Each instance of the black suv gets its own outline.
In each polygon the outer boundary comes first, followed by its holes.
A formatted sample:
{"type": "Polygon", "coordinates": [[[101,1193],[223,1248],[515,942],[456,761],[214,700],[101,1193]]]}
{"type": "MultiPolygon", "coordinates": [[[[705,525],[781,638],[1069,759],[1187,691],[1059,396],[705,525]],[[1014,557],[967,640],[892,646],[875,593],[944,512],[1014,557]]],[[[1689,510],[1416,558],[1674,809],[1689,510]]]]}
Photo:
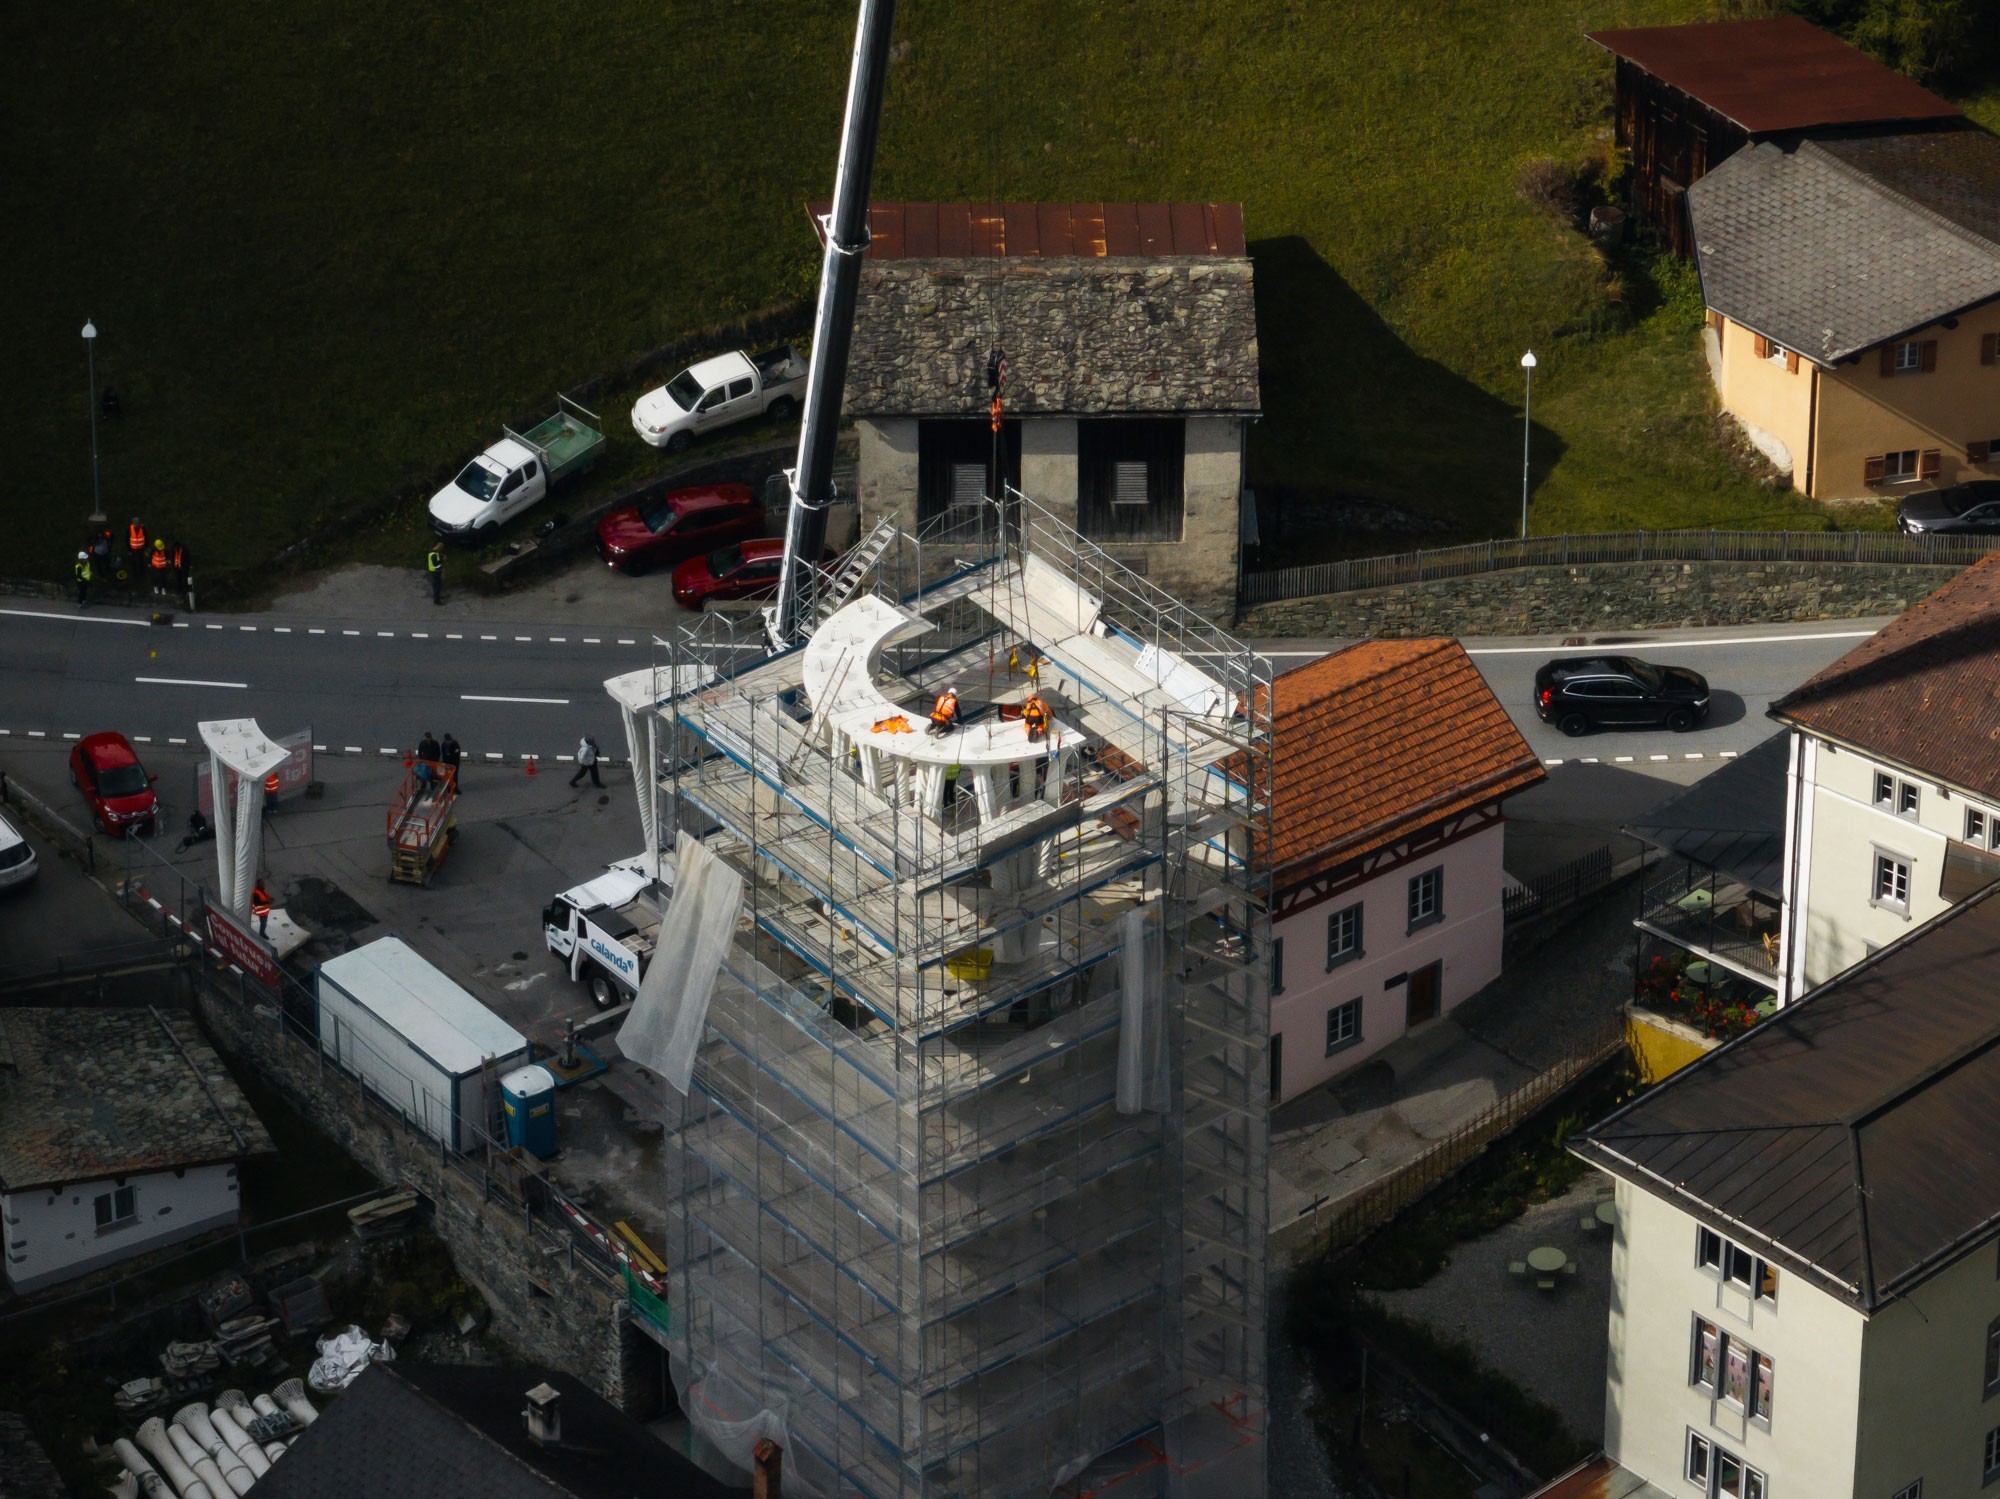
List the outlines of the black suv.
{"type": "Polygon", "coordinates": [[[1542,721],[1556,724],[1566,735],[1576,736],[1599,727],[1663,726],[1675,732],[1685,732],[1709,714],[1709,688],[1705,677],[1686,668],[1654,665],[1630,656],[1564,658],[1552,661],[1539,668],[1535,680],[1535,710],[1542,721]]]}

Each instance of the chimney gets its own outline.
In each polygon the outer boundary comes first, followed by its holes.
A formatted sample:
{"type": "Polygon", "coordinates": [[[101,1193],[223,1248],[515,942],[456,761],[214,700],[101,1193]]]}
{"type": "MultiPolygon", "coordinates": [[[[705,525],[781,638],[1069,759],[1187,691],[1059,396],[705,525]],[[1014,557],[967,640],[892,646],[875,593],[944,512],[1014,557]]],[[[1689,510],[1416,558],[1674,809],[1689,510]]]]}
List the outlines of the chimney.
{"type": "Polygon", "coordinates": [[[530,1440],[544,1446],[557,1444],[561,1440],[560,1394],[545,1381],[526,1392],[527,1407],[523,1412],[530,1440]]]}
{"type": "Polygon", "coordinates": [[[782,1499],[782,1448],[768,1439],[761,1439],[753,1450],[754,1465],[752,1495],[754,1499],[782,1499]]]}

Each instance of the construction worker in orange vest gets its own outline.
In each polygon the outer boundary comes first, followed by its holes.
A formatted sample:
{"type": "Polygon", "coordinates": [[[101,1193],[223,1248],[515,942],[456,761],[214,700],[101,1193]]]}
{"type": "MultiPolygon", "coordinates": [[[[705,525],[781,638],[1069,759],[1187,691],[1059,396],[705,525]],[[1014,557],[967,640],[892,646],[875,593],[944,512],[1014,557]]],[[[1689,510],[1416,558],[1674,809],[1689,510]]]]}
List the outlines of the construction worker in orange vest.
{"type": "Polygon", "coordinates": [[[134,516],[128,527],[128,548],[135,557],[147,551],[147,532],[139,517],[134,516]]]}
{"type": "Polygon", "coordinates": [[[271,898],[261,879],[254,884],[251,899],[251,912],[253,919],[257,922],[259,935],[268,935],[268,922],[272,908],[271,898]]]}
{"type": "Polygon", "coordinates": [[[929,732],[934,736],[941,736],[951,731],[957,726],[958,708],[958,699],[954,689],[947,688],[936,696],[930,715],[931,725],[929,732]]]}
{"type": "Polygon", "coordinates": [[[1021,718],[1027,732],[1027,738],[1032,743],[1039,742],[1045,738],[1050,717],[1048,706],[1038,694],[1031,694],[1022,705],[1021,718]]]}
{"type": "Polygon", "coordinates": [[[166,544],[163,539],[154,539],[148,559],[154,597],[166,597],[169,593],[169,583],[172,571],[172,562],[166,550],[166,544]]]}

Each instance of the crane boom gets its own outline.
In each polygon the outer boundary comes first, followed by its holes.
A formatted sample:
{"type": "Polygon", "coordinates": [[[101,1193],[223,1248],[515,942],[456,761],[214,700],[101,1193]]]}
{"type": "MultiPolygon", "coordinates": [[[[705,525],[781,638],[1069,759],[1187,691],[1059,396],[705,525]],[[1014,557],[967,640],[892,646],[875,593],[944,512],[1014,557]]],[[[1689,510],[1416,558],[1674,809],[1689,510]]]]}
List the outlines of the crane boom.
{"type": "Polygon", "coordinates": [[[894,0],[861,0],[831,212],[825,226],[826,243],[796,467],[792,470],[783,562],[774,620],[776,645],[793,645],[804,633],[802,586],[810,568],[816,567],[825,544],[827,508],[832,499],[832,462],[863,256],[867,245],[869,196],[894,12],[894,0]]]}

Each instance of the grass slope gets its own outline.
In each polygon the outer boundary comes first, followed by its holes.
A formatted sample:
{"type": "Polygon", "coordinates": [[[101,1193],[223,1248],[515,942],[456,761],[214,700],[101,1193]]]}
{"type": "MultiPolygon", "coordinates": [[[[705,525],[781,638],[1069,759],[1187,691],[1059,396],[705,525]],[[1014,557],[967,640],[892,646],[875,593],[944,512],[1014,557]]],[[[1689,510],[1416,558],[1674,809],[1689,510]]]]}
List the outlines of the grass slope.
{"type": "MultiPolygon", "coordinates": [[[[118,388],[127,414],[101,432],[106,510],[193,540],[206,569],[253,567],[308,531],[452,464],[565,388],[680,334],[809,288],[817,257],[800,205],[828,192],[853,19],[852,5],[770,0],[493,0],[476,8],[394,0],[39,7],[17,35],[0,148],[17,232],[0,243],[15,478],[7,487],[8,570],[63,575],[90,495],[81,321],[98,322],[98,382],[118,388]]],[[[1519,350],[1538,350],[1536,527],[1797,523],[1809,508],[1762,488],[1718,444],[1692,338],[1669,310],[1609,298],[1602,262],[1514,195],[1520,160],[1578,151],[1608,117],[1609,69],[1584,28],[1700,18],[1704,0],[1148,0],[1041,0],[1001,9],[905,0],[875,188],[885,198],[1242,199],[1258,262],[1267,418],[1252,436],[1254,480],[1303,497],[1357,495],[1434,517],[1453,536],[1511,531],[1519,502],[1519,350]]],[[[603,408],[614,446],[605,484],[648,462],[624,421],[628,391],[603,408]]],[[[413,499],[394,539],[421,546],[413,499]]]]}

